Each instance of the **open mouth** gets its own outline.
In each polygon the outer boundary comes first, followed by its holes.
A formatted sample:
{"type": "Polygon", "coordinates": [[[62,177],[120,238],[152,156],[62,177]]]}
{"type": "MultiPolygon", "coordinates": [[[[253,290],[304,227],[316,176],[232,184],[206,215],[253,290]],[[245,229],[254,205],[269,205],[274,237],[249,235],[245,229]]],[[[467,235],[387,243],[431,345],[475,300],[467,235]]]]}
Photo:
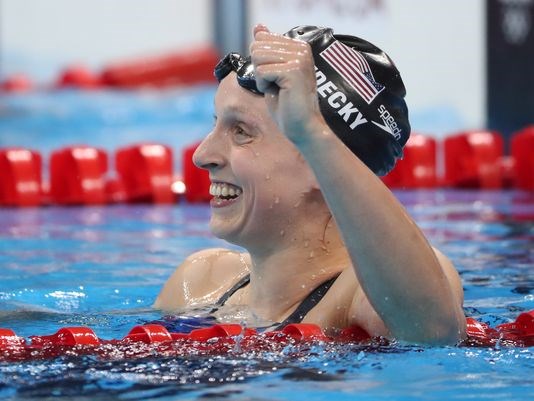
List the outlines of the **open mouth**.
{"type": "Polygon", "coordinates": [[[210,186],[210,195],[214,196],[216,199],[229,200],[236,198],[242,194],[242,189],[238,187],[228,183],[223,183],[219,182],[217,183],[212,183],[210,186]]]}

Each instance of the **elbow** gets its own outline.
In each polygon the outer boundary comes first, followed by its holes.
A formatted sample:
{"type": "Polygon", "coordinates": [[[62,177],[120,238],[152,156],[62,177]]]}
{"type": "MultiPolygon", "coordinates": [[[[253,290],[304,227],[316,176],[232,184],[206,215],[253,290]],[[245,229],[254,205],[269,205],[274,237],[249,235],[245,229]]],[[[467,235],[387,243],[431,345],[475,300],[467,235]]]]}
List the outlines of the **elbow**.
{"type": "Polygon", "coordinates": [[[466,338],[466,326],[465,317],[461,321],[456,318],[454,322],[441,323],[432,328],[429,328],[427,334],[422,342],[429,345],[441,346],[452,345],[457,345],[466,338]]]}
{"type": "Polygon", "coordinates": [[[406,331],[396,339],[400,340],[424,345],[437,346],[456,345],[466,339],[466,321],[462,311],[456,311],[444,316],[440,316],[436,318],[429,318],[425,320],[424,324],[414,324],[413,330],[406,331]]]}

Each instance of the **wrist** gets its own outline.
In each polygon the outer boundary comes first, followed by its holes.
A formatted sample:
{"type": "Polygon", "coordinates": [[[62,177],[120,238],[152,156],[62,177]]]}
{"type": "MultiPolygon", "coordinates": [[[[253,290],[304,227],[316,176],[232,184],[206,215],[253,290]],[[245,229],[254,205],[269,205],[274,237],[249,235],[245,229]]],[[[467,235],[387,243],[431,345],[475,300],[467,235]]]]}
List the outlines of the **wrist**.
{"type": "Polygon", "coordinates": [[[310,119],[302,134],[298,136],[298,139],[294,143],[297,148],[303,153],[309,151],[313,152],[317,146],[324,146],[321,145],[324,141],[334,137],[336,137],[327,124],[322,115],[319,114],[316,118],[310,119]]]}

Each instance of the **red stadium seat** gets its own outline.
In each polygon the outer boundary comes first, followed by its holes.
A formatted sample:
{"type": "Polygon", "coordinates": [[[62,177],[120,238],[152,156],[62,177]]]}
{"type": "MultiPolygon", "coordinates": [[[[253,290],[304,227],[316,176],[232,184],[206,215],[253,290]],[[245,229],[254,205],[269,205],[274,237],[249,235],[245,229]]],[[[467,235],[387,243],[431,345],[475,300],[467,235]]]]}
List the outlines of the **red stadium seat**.
{"type": "Polygon", "coordinates": [[[127,202],[174,203],[174,195],[171,189],[173,178],[173,160],[172,151],[170,147],[164,145],[151,143],[134,145],[117,150],[115,157],[116,169],[124,188],[127,202]]]}
{"type": "Polygon", "coordinates": [[[32,89],[32,83],[26,75],[22,74],[15,74],[2,81],[0,85],[0,89],[6,92],[24,92],[32,89]]]}
{"type": "Polygon", "coordinates": [[[164,86],[181,84],[214,83],[213,70],[219,58],[217,51],[210,47],[193,50],[167,54],[162,56],[145,57],[134,60],[117,63],[104,68],[101,74],[101,80],[104,85],[116,87],[123,87],[164,86]]]}
{"type": "Polygon", "coordinates": [[[42,160],[41,155],[37,152],[21,148],[8,148],[6,149],[0,149],[0,205],[7,206],[38,206],[41,202],[41,164],[42,160]]]}
{"type": "Polygon", "coordinates": [[[65,205],[81,204],[88,205],[101,204],[106,203],[107,199],[105,189],[105,177],[107,170],[107,155],[104,150],[88,146],[72,146],[55,151],[51,154],[50,165],[50,194],[51,202],[58,204],[65,205]]]}
{"type": "Polygon", "coordinates": [[[445,170],[445,184],[453,187],[468,188],[476,188],[493,189],[502,188],[503,184],[503,170],[501,167],[501,163],[503,155],[503,139],[497,132],[485,131],[472,131],[470,132],[463,132],[445,139],[444,144],[445,170]]]}
{"type": "Polygon", "coordinates": [[[85,67],[80,65],[73,65],[64,69],[59,76],[56,82],[56,87],[62,88],[66,88],[70,87],[74,88],[91,89],[101,86],[100,78],[85,67]]]}
{"type": "Polygon", "coordinates": [[[418,188],[433,188],[437,185],[436,162],[436,139],[418,134],[412,134],[409,139],[404,149],[404,154],[403,159],[398,161],[394,169],[382,179],[389,188],[407,188],[411,189],[418,188]]]}

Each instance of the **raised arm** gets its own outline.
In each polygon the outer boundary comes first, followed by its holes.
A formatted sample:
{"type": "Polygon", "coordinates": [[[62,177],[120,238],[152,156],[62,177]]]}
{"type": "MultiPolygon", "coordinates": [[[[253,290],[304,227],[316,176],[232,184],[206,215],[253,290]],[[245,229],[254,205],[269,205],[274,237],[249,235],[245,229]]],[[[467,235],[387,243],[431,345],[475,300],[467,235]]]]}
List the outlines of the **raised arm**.
{"type": "Polygon", "coordinates": [[[284,134],[295,144],[315,173],[323,194],[341,232],[354,266],[356,274],[367,297],[394,337],[403,340],[430,343],[455,343],[465,335],[465,321],[458,292],[453,289],[442,264],[420,230],[390,191],[332,132],[320,114],[317,97],[313,58],[309,46],[304,42],[292,40],[269,32],[263,25],[255,28],[255,42],[250,46],[258,87],[263,92],[270,112],[284,134]]]}

